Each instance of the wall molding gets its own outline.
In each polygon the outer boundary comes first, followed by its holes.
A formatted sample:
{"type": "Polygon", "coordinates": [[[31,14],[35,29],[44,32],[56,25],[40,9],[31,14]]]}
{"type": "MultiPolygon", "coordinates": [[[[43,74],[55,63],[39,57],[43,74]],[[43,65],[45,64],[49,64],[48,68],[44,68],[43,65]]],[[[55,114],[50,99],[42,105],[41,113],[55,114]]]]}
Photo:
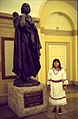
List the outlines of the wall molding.
{"type": "MultiPolygon", "coordinates": [[[[7,27],[12,28],[13,28],[13,18],[12,14],[2,13],[0,11],[0,27],[3,28],[9,28],[7,27]],[[3,21],[6,20],[6,22],[3,21]]],[[[38,27],[36,28],[40,28],[40,18],[32,17],[34,21],[36,26],[38,27]]]]}
{"type": "Polygon", "coordinates": [[[73,36],[78,35],[78,30],[71,30],[73,31],[65,30],[59,30],[55,29],[57,30],[51,29],[46,29],[43,27],[40,28],[41,32],[42,33],[46,35],[54,35],[58,36],[56,35],[61,36],[73,36]]]}
{"type": "MultiPolygon", "coordinates": [[[[0,18],[9,19],[13,19],[13,18],[12,14],[4,13],[0,12],[0,18]]],[[[36,23],[39,23],[40,22],[40,18],[32,17],[36,23]]]]}
{"type": "Polygon", "coordinates": [[[8,94],[3,94],[5,95],[1,95],[0,98],[0,105],[7,104],[8,104],[8,94]]]}
{"type": "Polygon", "coordinates": [[[71,85],[78,87],[78,81],[69,81],[69,85],[68,83],[69,87],[71,85]]]}

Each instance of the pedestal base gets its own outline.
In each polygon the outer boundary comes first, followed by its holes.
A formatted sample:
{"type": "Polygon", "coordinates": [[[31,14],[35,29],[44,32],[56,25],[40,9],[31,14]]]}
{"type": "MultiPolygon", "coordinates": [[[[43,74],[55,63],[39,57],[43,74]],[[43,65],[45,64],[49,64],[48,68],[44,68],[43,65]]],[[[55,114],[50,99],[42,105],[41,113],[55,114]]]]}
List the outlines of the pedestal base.
{"type": "Polygon", "coordinates": [[[13,83],[9,83],[8,88],[8,105],[15,114],[16,112],[16,114],[19,118],[24,117],[30,116],[36,114],[41,113],[47,111],[47,90],[45,85],[43,84],[38,85],[40,86],[26,87],[19,87],[13,86],[13,83]]]}

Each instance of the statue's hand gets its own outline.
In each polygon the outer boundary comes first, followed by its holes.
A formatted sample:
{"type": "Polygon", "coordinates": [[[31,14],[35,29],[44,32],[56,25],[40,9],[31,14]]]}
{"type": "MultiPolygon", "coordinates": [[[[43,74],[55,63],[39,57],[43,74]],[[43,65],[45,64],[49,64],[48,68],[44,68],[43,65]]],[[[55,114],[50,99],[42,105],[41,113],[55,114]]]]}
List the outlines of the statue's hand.
{"type": "Polygon", "coordinates": [[[22,16],[21,14],[20,26],[23,27],[25,26],[25,14],[23,14],[22,16]]]}

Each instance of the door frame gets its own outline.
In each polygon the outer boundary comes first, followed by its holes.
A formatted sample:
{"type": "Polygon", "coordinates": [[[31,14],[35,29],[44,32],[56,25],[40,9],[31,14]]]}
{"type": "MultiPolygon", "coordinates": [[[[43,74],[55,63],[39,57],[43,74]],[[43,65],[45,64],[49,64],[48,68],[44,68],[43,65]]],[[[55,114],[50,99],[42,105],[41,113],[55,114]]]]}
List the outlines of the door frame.
{"type": "Polygon", "coordinates": [[[69,81],[70,79],[70,43],[68,42],[45,42],[45,57],[46,55],[45,62],[45,68],[46,72],[45,70],[46,76],[46,84],[47,82],[47,78],[49,67],[49,63],[48,65],[49,61],[49,46],[52,45],[59,45],[63,46],[61,45],[66,46],[66,55],[67,65],[66,63],[67,69],[67,77],[69,81]]]}

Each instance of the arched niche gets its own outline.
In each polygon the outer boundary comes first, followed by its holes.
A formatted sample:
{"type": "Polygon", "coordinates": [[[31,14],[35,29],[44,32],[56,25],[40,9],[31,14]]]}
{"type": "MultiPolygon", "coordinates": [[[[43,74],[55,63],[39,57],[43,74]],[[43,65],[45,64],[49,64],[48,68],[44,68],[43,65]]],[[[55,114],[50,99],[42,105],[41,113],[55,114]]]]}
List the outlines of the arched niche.
{"type": "Polygon", "coordinates": [[[74,25],[72,21],[69,16],[64,13],[60,12],[56,12],[51,14],[50,14],[48,18],[46,20],[44,25],[45,27],[45,29],[49,29],[58,30],[67,30],[72,31],[74,29],[74,25]]]}
{"type": "Polygon", "coordinates": [[[66,17],[67,17],[69,21],[70,21],[73,26],[73,30],[76,29],[77,29],[77,23],[76,16],[77,12],[76,9],[69,4],[64,1],[56,1],[44,0],[41,5],[39,12],[40,23],[41,27],[44,27],[45,25],[46,20],[51,14],[60,13],[66,17]]]}

